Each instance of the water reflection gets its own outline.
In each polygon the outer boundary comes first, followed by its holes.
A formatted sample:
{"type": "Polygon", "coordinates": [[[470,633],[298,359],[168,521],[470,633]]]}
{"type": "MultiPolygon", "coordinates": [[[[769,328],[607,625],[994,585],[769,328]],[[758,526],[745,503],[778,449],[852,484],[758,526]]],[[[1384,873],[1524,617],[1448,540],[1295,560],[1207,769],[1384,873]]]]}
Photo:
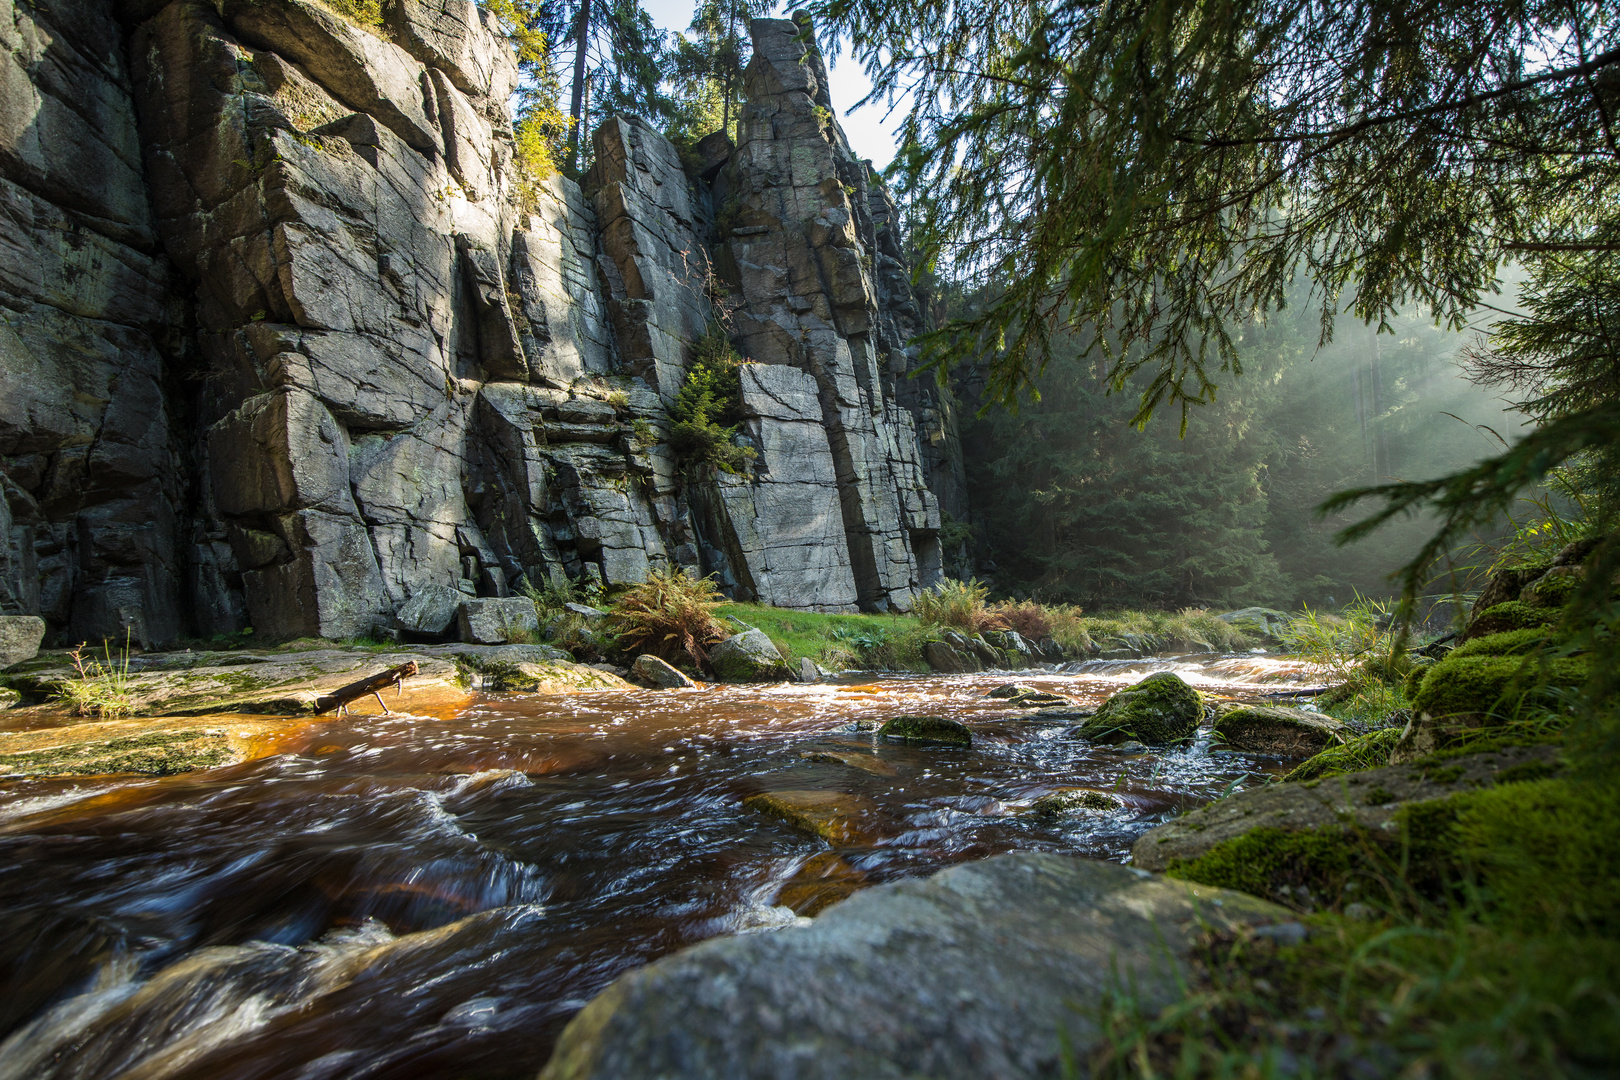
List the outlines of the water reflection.
{"type": "MultiPolygon", "coordinates": [[[[708,936],[773,929],[861,887],[1017,848],[1121,858],[1143,828],[1264,773],[1266,763],[1188,750],[1127,755],[1067,738],[1066,724],[1033,722],[984,693],[1009,675],[849,679],[834,684],[549,696],[489,696],[453,720],[397,715],[320,721],[287,754],[165,780],[15,781],[0,786],[0,980],[0,1078],[532,1077],[561,1025],[618,972],[708,936]],[[837,849],[741,806],[746,797],[765,791],[839,792],[867,808],[856,836],[837,849]],[[976,736],[972,750],[878,744],[859,723],[924,710],[969,722],[976,736]],[[1036,819],[1020,813],[1037,796],[1068,785],[1101,788],[1119,795],[1124,810],[1036,819]]],[[[1258,656],[1111,663],[1068,673],[1019,673],[1019,681],[1093,706],[1122,685],[1170,665],[1202,688],[1240,693],[1299,678],[1298,668],[1258,656]]]]}

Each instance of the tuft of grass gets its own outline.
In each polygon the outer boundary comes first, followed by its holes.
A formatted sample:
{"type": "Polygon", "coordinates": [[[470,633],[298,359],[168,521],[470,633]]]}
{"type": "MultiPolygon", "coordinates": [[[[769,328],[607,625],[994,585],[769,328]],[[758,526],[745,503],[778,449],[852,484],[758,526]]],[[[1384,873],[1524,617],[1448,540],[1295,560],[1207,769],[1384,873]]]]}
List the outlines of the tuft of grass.
{"type": "Polygon", "coordinates": [[[380,30],[384,24],[384,0],[316,0],[320,5],[350,23],[371,31],[380,30]]]}
{"type": "Polygon", "coordinates": [[[924,624],[958,629],[970,634],[978,634],[988,630],[1007,630],[1010,624],[1001,614],[988,606],[989,587],[973,579],[965,582],[948,578],[916,595],[913,611],[924,624]]]}
{"type": "Polygon", "coordinates": [[[618,646],[627,656],[649,652],[671,663],[684,659],[701,670],[707,665],[708,650],[730,635],[715,615],[726,602],[711,577],[693,579],[677,569],[651,572],[645,582],[630,587],[616,596],[607,627],[616,635],[618,646]]]}
{"type": "Polygon", "coordinates": [[[126,633],[126,641],[116,661],[110,651],[110,643],[103,641],[103,660],[97,660],[86,654],[88,643],[82,643],[69,654],[75,668],[75,675],[61,686],[54,695],[55,700],[71,707],[77,716],[113,719],[134,715],[134,697],[129,676],[130,644],[126,633]]]}

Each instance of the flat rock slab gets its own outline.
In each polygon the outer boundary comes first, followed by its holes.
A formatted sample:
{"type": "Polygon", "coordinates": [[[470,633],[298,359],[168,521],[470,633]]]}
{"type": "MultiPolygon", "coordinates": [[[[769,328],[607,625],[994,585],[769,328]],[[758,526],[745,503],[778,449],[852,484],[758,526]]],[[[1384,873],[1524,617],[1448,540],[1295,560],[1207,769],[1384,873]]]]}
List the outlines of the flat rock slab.
{"type": "Polygon", "coordinates": [[[879,814],[876,804],[866,797],[837,791],[803,790],[786,790],[762,793],[746,798],[743,803],[745,808],[780,820],[798,830],[836,845],[845,846],[871,841],[879,814]]]}
{"type": "Polygon", "coordinates": [[[799,754],[801,758],[808,761],[840,764],[876,775],[888,777],[897,776],[897,770],[873,754],[854,751],[847,751],[818,749],[803,751],[799,754]]]}
{"type": "Polygon", "coordinates": [[[708,1078],[824,1080],[979,1079],[1061,1076],[1065,1038],[1071,1055],[1082,1060],[1099,1037],[1092,1007],[1126,981],[1149,1012],[1174,1001],[1188,951],[1205,928],[1223,932],[1292,919],[1285,909],[1239,893],[1170,881],[1117,865],[1046,853],[1017,853],[954,867],[930,877],[869,888],[826,910],[811,923],[771,933],[710,940],[620,977],[567,1026],[540,1080],[666,1080],[708,1078]]]}
{"type": "Polygon", "coordinates": [[[1555,746],[1505,748],[1424,765],[1399,765],[1316,780],[1264,786],[1242,791],[1193,811],[1140,836],[1132,848],[1132,865],[1146,870],[1163,871],[1174,859],[1195,859],[1221,843],[1262,827],[1295,831],[1350,824],[1376,830],[1395,827],[1394,817],[1402,805],[1445,798],[1462,791],[1492,785],[1505,770],[1518,770],[1517,778],[1554,767],[1559,749],[1555,746]]]}
{"type": "Polygon", "coordinates": [[[147,718],[91,722],[0,734],[0,777],[98,775],[128,773],[161,776],[237,763],[279,752],[285,740],[295,735],[301,725],[243,717],[215,716],[202,723],[160,718],[147,718]]]}

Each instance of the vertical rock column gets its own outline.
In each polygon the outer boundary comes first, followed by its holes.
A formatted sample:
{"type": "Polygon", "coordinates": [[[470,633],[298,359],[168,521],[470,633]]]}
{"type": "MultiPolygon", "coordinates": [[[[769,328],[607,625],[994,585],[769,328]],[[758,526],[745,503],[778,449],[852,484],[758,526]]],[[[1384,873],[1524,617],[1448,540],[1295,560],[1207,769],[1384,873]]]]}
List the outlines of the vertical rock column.
{"type": "Polygon", "coordinates": [[[740,144],[715,184],[716,216],[728,256],[722,265],[743,297],[738,326],[743,350],[752,360],[798,368],[815,381],[833,460],[849,557],[861,606],[878,609],[909,609],[913,593],[937,573],[937,564],[919,567],[913,541],[934,537],[939,527],[938,507],[923,474],[913,416],[893,396],[893,357],[904,340],[880,303],[864,166],[854,157],[832,114],[820,55],[799,40],[800,24],[784,20],[755,20],[750,28],[756,52],[745,75],[749,101],[742,112],[740,144]]]}
{"type": "Polygon", "coordinates": [[[186,629],[186,465],[176,433],[169,367],[185,360],[184,313],[170,288],[170,271],[158,248],[147,200],[122,29],[110,4],[27,4],[0,0],[0,450],[5,468],[0,503],[0,614],[42,614],[59,636],[73,641],[132,638],[146,647],[168,644],[186,629]]]}

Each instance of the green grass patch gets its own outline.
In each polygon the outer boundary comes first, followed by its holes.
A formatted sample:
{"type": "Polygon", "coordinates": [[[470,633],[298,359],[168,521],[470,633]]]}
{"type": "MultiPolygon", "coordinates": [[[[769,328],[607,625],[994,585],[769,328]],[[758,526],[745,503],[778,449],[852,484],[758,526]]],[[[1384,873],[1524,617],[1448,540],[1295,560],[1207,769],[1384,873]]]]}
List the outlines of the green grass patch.
{"type": "Polygon", "coordinates": [[[862,669],[928,671],[920,649],[930,635],[916,616],[823,613],[791,610],[756,604],[730,603],[716,609],[719,616],[731,616],[766,632],[791,665],[804,656],[831,670],[862,669]]]}

